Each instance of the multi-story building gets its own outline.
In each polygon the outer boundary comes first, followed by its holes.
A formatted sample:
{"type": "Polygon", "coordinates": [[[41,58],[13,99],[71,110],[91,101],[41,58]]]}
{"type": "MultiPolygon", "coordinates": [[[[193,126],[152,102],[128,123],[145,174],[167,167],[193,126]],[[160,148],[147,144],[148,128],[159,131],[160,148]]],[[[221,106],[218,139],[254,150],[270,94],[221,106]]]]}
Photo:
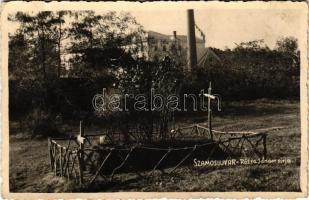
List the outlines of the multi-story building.
{"type": "MultiPolygon", "coordinates": [[[[141,37],[141,41],[133,43],[129,45],[122,46],[122,48],[128,51],[135,49],[134,53],[131,55],[149,60],[162,59],[167,56],[173,59],[182,66],[187,66],[188,60],[187,35],[177,35],[176,30],[170,35],[163,34],[153,31],[146,31],[141,37]]],[[[204,38],[195,37],[196,45],[197,66],[201,67],[205,67],[205,63],[212,59],[213,60],[220,61],[220,59],[211,49],[206,47],[204,38]]],[[[78,51],[76,52],[70,52],[63,56],[64,71],[67,71],[63,75],[67,76],[69,72],[73,72],[74,67],[72,65],[69,61],[74,55],[81,54],[82,51],[78,51]]],[[[96,58],[101,59],[98,55],[96,58]]],[[[101,48],[95,48],[99,50],[101,48]]]]}
{"type": "MultiPolygon", "coordinates": [[[[187,43],[187,35],[178,35],[174,30],[172,35],[167,35],[160,33],[152,31],[148,31],[146,34],[147,41],[143,50],[144,54],[146,58],[152,60],[157,58],[161,58],[167,56],[169,56],[175,59],[179,62],[184,65],[187,63],[187,50],[188,52],[187,43]]],[[[203,39],[196,37],[196,42],[197,64],[205,63],[203,62],[210,57],[214,57],[215,59],[220,60],[220,59],[210,48],[206,48],[205,43],[205,39],[203,39]]]]}

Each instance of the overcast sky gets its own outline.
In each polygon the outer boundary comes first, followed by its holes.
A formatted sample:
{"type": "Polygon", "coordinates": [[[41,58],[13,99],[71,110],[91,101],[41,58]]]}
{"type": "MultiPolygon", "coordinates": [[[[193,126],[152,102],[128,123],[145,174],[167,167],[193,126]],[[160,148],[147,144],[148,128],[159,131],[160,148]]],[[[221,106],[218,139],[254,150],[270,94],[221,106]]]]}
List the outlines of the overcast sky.
{"type": "MultiPolygon", "coordinates": [[[[305,22],[300,18],[305,14],[300,9],[292,8],[288,6],[277,6],[269,4],[260,4],[265,5],[258,9],[252,4],[246,4],[246,6],[237,6],[237,4],[222,4],[222,6],[210,6],[213,4],[194,3],[195,21],[206,35],[206,46],[224,49],[226,47],[231,48],[235,47],[235,43],[245,42],[255,40],[264,39],[265,43],[272,49],[275,45],[276,41],[281,37],[292,36],[297,38],[301,38],[302,30],[301,26],[305,22]]],[[[151,4],[129,3],[128,6],[120,6],[116,3],[104,3],[104,6],[96,6],[97,14],[104,13],[111,10],[120,11],[126,11],[135,16],[138,22],[143,25],[146,30],[151,30],[170,35],[175,30],[179,34],[187,35],[186,9],[192,8],[192,3],[184,4],[186,3],[179,4],[171,3],[167,6],[162,6],[159,4],[151,4]]],[[[9,29],[14,30],[15,28],[12,23],[9,29]]],[[[197,30],[195,35],[200,36],[197,30]]]]}
{"type": "MultiPolygon", "coordinates": [[[[195,22],[202,30],[206,35],[206,46],[209,46],[223,49],[223,48],[227,47],[231,48],[235,47],[235,43],[245,42],[247,41],[259,39],[264,39],[266,44],[271,48],[273,48],[278,38],[288,36],[299,37],[299,26],[301,21],[299,19],[300,16],[298,10],[254,9],[199,9],[195,9],[195,22]]],[[[171,34],[174,29],[177,33],[186,35],[186,10],[169,10],[149,11],[131,11],[132,15],[144,26],[146,30],[151,30],[167,34],[171,34]]],[[[198,31],[195,35],[199,36],[198,31]]]]}

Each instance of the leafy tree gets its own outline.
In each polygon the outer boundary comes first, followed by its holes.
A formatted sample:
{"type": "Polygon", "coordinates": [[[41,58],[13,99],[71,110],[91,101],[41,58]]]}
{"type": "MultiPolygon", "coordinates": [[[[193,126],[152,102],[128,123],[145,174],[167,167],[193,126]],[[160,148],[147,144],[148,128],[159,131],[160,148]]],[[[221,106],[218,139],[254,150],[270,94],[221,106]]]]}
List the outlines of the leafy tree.
{"type": "MultiPolygon", "coordinates": [[[[176,59],[183,56],[186,51],[180,51],[176,44],[167,47],[166,52],[159,51],[149,60],[145,53],[150,48],[145,46],[146,39],[144,29],[129,13],[120,12],[97,13],[92,11],[35,12],[29,13],[18,12],[10,16],[10,20],[19,24],[18,30],[9,36],[9,75],[15,86],[10,88],[10,100],[17,101],[19,105],[24,105],[26,109],[17,109],[26,111],[31,110],[30,116],[34,124],[31,128],[39,133],[41,129],[46,129],[46,124],[53,122],[57,114],[72,107],[80,117],[83,110],[90,113],[91,100],[84,101],[83,96],[90,97],[105,87],[123,94],[144,94],[147,98],[147,110],[140,112],[135,112],[132,108],[134,101],[129,100],[130,112],[115,112],[95,113],[107,122],[111,128],[117,128],[121,130],[125,138],[128,138],[129,126],[133,125],[140,128],[142,138],[151,141],[155,132],[160,133],[161,137],[165,138],[172,115],[165,107],[159,111],[152,111],[150,99],[152,88],[157,93],[166,96],[172,94],[179,94],[182,86],[182,92],[188,91],[197,93],[202,89],[207,89],[209,81],[213,82],[216,92],[227,98],[248,98],[297,96],[299,84],[299,69],[300,65],[299,52],[296,39],[291,37],[278,40],[275,50],[269,48],[260,40],[239,43],[236,48],[223,50],[212,49],[221,58],[220,62],[207,61],[204,68],[198,68],[186,77],[182,72],[183,61],[176,59]],[[71,67],[68,71],[71,78],[62,79],[61,75],[65,65],[71,67]],[[32,102],[24,101],[24,97],[30,98],[32,102]],[[88,107],[80,102],[89,103],[88,107]],[[28,102],[21,104],[18,101],[28,102]]],[[[54,130],[52,126],[49,130],[54,130]]]]}
{"type": "Polygon", "coordinates": [[[147,106],[145,112],[135,112],[133,108],[131,113],[134,117],[139,120],[142,125],[145,134],[148,140],[151,140],[156,127],[159,131],[159,133],[163,139],[166,138],[166,134],[168,130],[172,116],[170,110],[165,106],[166,102],[163,102],[163,107],[159,110],[151,110],[152,105],[150,104],[155,104],[157,102],[151,102],[151,89],[154,93],[162,95],[166,98],[169,95],[178,95],[181,86],[182,80],[182,74],[181,67],[177,65],[176,61],[168,57],[166,57],[161,60],[147,61],[140,60],[137,64],[127,68],[126,67],[124,72],[120,78],[120,83],[119,87],[123,94],[144,94],[147,98],[147,106]]]}
{"type": "Polygon", "coordinates": [[[29,115],[30,127],[31,129],[36,130],[33,126],[38,126],[42,127],[42,123],[47,123],[50,119],[52,113],[54,113],[57,106],[57,98],[60,91],[57,86],[60,73],[61,61],[60,54],[61,40],[62,36],[60,36],[61,25],[64,21],[59,22],[59,18],[63,17],[64,13],[57,15],[53,12],[45,11],[44,12],[30,13],[18,12],[8,18],[14,22],[20,24],[14,35],[10,35],[10,47],[9,51],[10,67],[10,76],[14,78],[16,85],[15,90],[24,91],[31,95],[32,101],[32,106],[33,113],[29,115]]]}
{"type": "Polygon", "coordinates": [[[85,12],[76,12],[75,15],[76,20],[72,23],[72,27],[70,29],[71,43],[70,50],[74,55],[71,60],[73,63],[73,71],[76,71],[77,76],[86,76],[89,78],[96,78],[105,74],[108,74],[108,70],[114,72],[118,70],[122,67],[123,61],[127,59],[126,55],[129,54],[137,56],[142,51],[143,45],[143,29],[130,14],[126,13],[109,12],[104,14],[98,14],[92,11],[85,12]]]}
{"type": "Polygon", "coordinates": [[[297,41],[288,38],[278,40],[277,44],[281,44],[280,48],[278,47],[274,50],[272,50],[265,45],[262,40],[259,40],[244,42],[236,46],[236,48],[223,50],[213,49],[221,59],[220,63],[213,63],[208,61],[205,65],[205,68],[200,68],[193,72],[193,77],[192,81],[187,83],[198,90],[207,88],[210,80],[211,80],[216,91],[226,98],[235,99],[248,99],[263,98],[267,97],[272,98],[278,98],[297,97],[299,94],[299,78],[300,62],[299,51],[294,47],[297,47],[297,41]]]}
{"type": "MultiPolygon", "coordinates": [[[[75,12],[59,11],[61,12],[34,12],[30,13],[18,12],[10,16],[10,20],[20,25],[14,34],[10,35],[10,77],[14,77],[16,84],[15,90],[26,91],[31,94],[32,100],[32,108],[33,112],[29,115],[34,121],[46,118],[53,119],[58,112],[63,112],[63,103],[71,106],[80,113],[83,108],[78,100],[73,97],[68,89],[77,88],[73,85],[79,84],[79,92],[93,90],[93,86],[98,89],[104,87],[110,86],[119,82],[119,71],[134,61],[137,57],[141,57],[140,53],[143,52],[143,29],[129,13],[121,13],[111,12],[103,14],[98,14],[91,11],[75,12]],[[60,79],[61,71],[63,67],[62,57],[69,57],[69,65],[73,66],[70,73],[80,80],[65,81],[60,79]]],[[[39,124],[42,123],[38,121],[33,124],[39,124]]],[[[90,106],[92,102],[88,102],[90,106]]]]}
{"type": "Polygon", "coordinates": [[[53,35],[51,28],[53,25],[53,14],[50,12],[42,12],[34,14],[18,12],[13,16],[9,16],[11,20],[19,23],[19,27],[16,32],[16,34],[10,37],[10,69],[15,69],[10,71],[10,75],[16,79],[18,83],[18,88],[27,90],[33,97],[33,105],[40,107],[40,110],[46,110],[47,106],[46,102],[48,93],[46,89],[48,82],[54,75],[52,69],[54,65],[55,46],[53,40],[53,35]],[[19,57],[18,53],[21,53],[19,57]]]}
{"type": "Polygon", "coordinates": [[[293,37],[285,37],[283,38],[279,38],[281,39],[277,40],[276,45],[276,49],[281,52],[286,52],[296,55],[298,51],[298,46],[297,39],[293,37]]]}

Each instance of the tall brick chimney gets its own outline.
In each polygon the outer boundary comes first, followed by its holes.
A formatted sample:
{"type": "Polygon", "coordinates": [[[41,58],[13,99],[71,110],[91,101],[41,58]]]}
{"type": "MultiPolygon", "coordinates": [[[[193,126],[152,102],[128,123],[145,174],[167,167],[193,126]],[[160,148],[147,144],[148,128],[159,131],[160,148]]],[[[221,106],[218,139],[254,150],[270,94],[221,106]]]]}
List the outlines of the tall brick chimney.
{"type": "Polygon", "coordinates": [[[188,51],[187,56],[188,60],[187,71],[191,71],[197,64],[197,54],[196,47],[195,30],[194,11],[193,9],[188,9],[187,12],[187,33],[188,31],[187,38],[187,45],[188,51]]]}
{"type": "Polygon", "coordinates": [[[176,31],[173,31],[173,36],[175,40],[177,37],[176,31]]]}

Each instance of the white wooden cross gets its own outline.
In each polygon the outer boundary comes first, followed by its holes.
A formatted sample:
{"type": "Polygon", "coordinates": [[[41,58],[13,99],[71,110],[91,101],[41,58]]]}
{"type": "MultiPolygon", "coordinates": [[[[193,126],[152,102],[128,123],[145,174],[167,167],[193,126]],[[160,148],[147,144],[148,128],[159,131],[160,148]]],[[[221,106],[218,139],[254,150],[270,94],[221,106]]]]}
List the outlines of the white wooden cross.
{"type": "Polygon", "coordinates": [[[86,137],[82,137],[80,134],[77,136],[77,140],[80,144],[84,144],[85,138],[86,137]]]}
{"type": "Polygon", "coordinates": [[[207,109],[208,113],[208,127],[211,138],[212,139],[213,139],[212,128],[212,113],[211,104],[211,100],[217,100],[218,106],[218,111],[221,111],[221,102],[220,95],[215,94],[211,94],[212,89],[211,84],[211,82],[209,83],[208,94],[204,94],[208,99],[208,105],[207,109]]]}

